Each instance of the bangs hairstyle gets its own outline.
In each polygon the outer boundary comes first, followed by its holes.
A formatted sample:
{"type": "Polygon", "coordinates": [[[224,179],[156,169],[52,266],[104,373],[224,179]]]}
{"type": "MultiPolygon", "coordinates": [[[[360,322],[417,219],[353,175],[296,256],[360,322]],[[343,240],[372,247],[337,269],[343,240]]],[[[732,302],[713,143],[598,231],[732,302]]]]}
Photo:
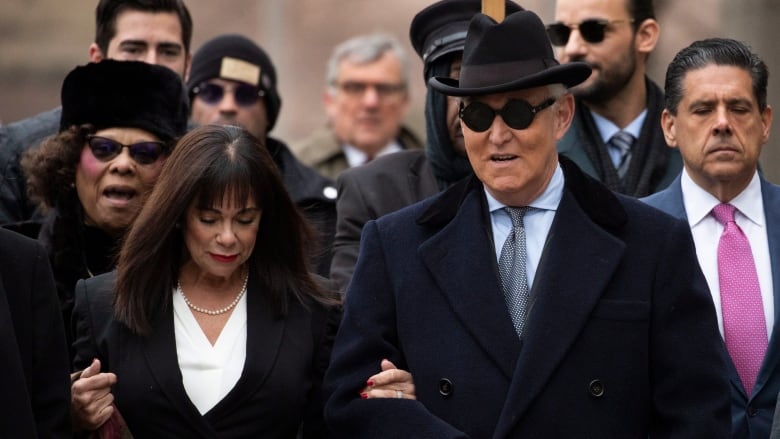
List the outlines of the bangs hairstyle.
{"type": "Polygon", "coordinates": [[[152,322],[171,307],[173,291],[177,283],[180,269],[188,257],[183,234],[187,209],[194,202],[196,207],[206,209],[231,203],[242,207],[251,197],[262,212],[255,248],[247,263],[253,280],[257,281],[257,290],[249,294],[264,294],[272,304],[277,315],[285,316],[291,299],[307,306],[315,302],[332,305],[329,294],[319,288],[309,273],[308,260],[304,245],[312,240],[312,230],[290,198],[275,164],[264,145],[245,130],[233,126],[207,125],[193,130],[181,139],[168,159],[150,196],[128,233],[120,253],[114,305],[115,317],[137,334],[147,335],[151,332],[152,322]]]}

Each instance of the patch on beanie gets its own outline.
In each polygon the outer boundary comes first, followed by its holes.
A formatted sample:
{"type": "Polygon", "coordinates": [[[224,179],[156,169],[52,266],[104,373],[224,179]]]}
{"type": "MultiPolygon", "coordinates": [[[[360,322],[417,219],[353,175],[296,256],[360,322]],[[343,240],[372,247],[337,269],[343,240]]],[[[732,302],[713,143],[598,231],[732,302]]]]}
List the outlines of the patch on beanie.
{"type": "Polygon", "coordinates": [[[225,79],[243,82],[258,87],[261,70],[259,66],[240,59],[229,57],[223,57],[222,59],[219,77],[225,79]]]}

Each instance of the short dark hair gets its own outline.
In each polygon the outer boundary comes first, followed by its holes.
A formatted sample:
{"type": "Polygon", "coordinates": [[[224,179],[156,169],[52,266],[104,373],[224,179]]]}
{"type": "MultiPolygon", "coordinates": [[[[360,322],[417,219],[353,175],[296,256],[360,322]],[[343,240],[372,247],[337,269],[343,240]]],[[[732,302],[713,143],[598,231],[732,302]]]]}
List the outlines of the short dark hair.
{"type": "Polygon", "coordinates": [[[256,244],[247,264],[259,284],[258,294],[263,294],[272,305],[276,315],[285,315],[290,302],[299,302],[307,306],[315,303],[334,304],[331,293],[320,288],[309,273],[306,248],[311,242],[312,230],[287,192],[278,169],[266,147],[246,130],[233,126],[205,125],[192,130],[181,139],[168,159],[153,190],[127,234],[119,255],[114,311],[116,318],[137,334],[149,335],[154,319],[171,307],[172,290],[176,287],[179,271],[186,258],[184,230],[187,209],[194,201],[200,206],[218,206],[228,194],[239,204],[252,197],[262,211],[256,244]]]}
{"type": "Polygon", "coordinates": [[[645,19],[655,19],[655,14],[653,0],[625,0],[629,16],[634,19],[633,25],[635,30],[645,19]]]}
{"type": "Polygon", "coordinates": [[[105,56],[107,53],[109,44],[116,34],[116,20],[119,14],[126,10],[134,10],[148,12],[173,12],[178,16],[182,31],[182,40],[186,54],[190,54],[190,49],[193,27],[191,15],[182,0],[100,0],[95,11],[96,17],[95,42],[105,56]]]}
{"type": "Polygon", "coordinates": [[[697,41],[677,53],[667,68],[665,83],[665,109],[676,116],[679,104],[684,95],[683,82],[687,72],[703,68],[709,65],[732,66],[744,69],[751,74],[753,93],[758,103],[759,110],[763,112],[767,105],[768,69],[763,60],[751,50],[747,44],[733,39],[719,38],[712,38],[697,41]]]}

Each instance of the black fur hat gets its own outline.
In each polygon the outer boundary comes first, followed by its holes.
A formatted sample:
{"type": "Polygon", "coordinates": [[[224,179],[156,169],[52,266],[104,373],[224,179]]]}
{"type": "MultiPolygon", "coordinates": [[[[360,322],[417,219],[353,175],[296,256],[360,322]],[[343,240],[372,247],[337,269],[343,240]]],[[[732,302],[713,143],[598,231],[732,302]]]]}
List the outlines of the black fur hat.
{"type": "Polygon", "coordinates": [[[216,37],[203,44],[193,55],[190,74],[187,85],[188,91],[191,97],[194,88],[203,82],[211,79],[218,78],[242,82],[258,87],[264,91],[264,99],[268,121],[267,132],[272,129],[278,117],[281,105],[281,99],[277,90],[277,79],[274,66],[266,52],[256,44],[244,36],[236,34],[229,34],[216,37]]]}
{"type": "Polygon", "coordinates": [[[165,142],[176,139],[186,132],[189,112],[189,103],[182,79],[169,68],[136,61],[119,61],[107,59],[102,61],[77,67],[68,74],[63,83],[61,93],[62,113],[60,121],[60,132],[73,125],[90,124],[99,129],[114,127],[126,127],[141,128],[154,134],[165,142]]]}

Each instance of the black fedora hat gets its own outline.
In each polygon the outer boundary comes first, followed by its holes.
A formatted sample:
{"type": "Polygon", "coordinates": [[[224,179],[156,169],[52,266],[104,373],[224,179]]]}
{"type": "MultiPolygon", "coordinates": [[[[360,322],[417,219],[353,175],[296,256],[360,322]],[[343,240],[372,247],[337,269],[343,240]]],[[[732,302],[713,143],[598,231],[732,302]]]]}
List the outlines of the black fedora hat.
{"type": "MultiPolygon", "coordinates": [[[[413,47],[424,63],[424,77],[427,78],[431,64],[448,54],[463,51],[467,30],[471,19],[477,14],[481,12],[482,0],[440,0],[428,6],[416,14],[411,23],[410,30],[410,39],[413,47]]],[[[505,0],[505,14],[510,14],[524,9],[512,0],[505,0]]]]}
{"type": "Polygon", "coordinates": [[[526,10],[510,14],[500,23],[483,14],[478,14],[471,20],[466,38],[459,80],[443,77],[434,77],[429,80],[429,84],[435,89],[447,95],[458,96],[468,96],[492,94],[559,83],[569,87],[579,84],[589,77],[592,69],[584,62],[573,62],[560,65],[554,57],[552,47],[541,19],[534,13],[526,10]]]}

